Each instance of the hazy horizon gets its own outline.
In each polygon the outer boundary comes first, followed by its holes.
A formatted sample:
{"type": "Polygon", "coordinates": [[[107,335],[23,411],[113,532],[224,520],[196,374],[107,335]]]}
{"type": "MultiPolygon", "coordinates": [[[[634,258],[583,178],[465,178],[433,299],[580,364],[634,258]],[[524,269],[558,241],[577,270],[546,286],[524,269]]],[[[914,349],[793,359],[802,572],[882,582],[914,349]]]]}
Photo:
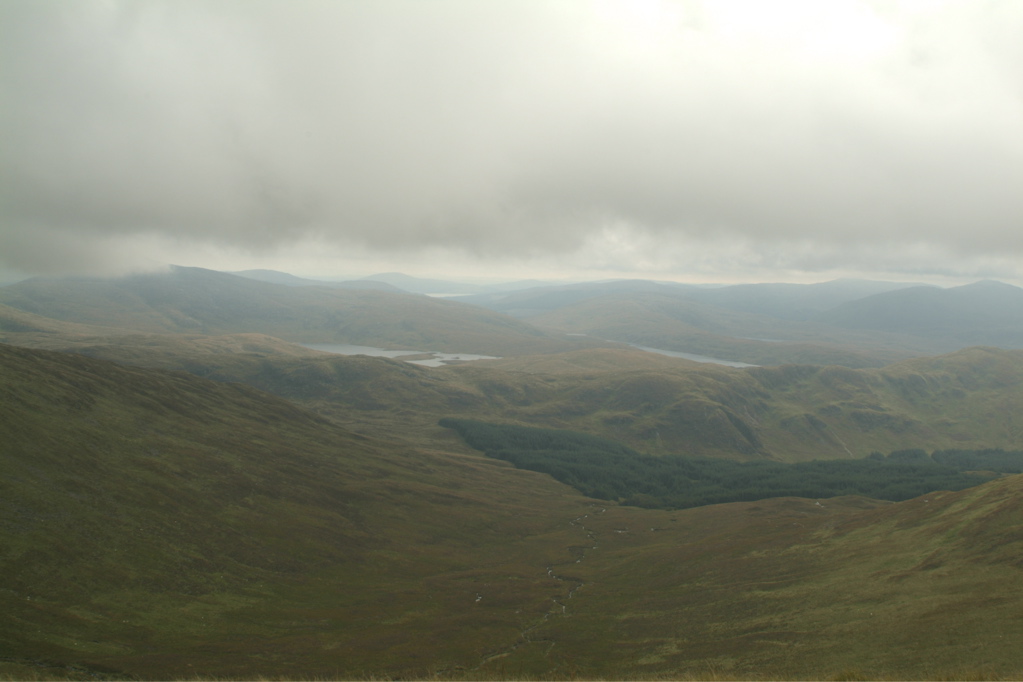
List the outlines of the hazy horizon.
{"type": "MultiPolygon", "coordinates": [[[[887,279],[863,277],[835,277],[797,281],[789,280],[754,280],[712,281],[688,280],[681,278],[662,279],[638,273],[632,276],[575,278],[565,277],[476,277],[457,274],[434,274],[414,275],[396,270],[365,273],[314,274],[299,274],[273,268],[246,268],[239,270],[227,270],[195,265],[167,264],[159,267],[145,267],[117,273],[64,273],[71,277],[82,276],[86,277],[115,278],[134,275],[167,272],[174,267],[197,267],[235,275],[260,271],[285,274],[313,281],[332,282],[341,282],[370,279],[384,275],[401,275],[423,280],[435,280],[457,284],[498,287],[521,282],[536,282],[536,286],[565,286],[590,283],[638,280],[688,285],[700,287],[722,287],[749,284],[821,284],[841,280],[885,281],[917,285],[926,285],[948,288],[963,286],[987,280],[997,281],[1023,288],[1023,284],[1005,279],[985,278],[913,277],[894,277],[887,279]]],[[[29,275],[0,270],[0,287],[17,283],[36,276],[49,277],[63,275],[29,275]]],[[[446,294],[437,292],[429,295],[444,295],[461,296],[465,293],[446,294]]]]}
{"type": "Polygon", "coordinates": [[[311,278],[352,278],[387,272],[458,281],[649,279],[694,283],[821,282],[846,277],[955,286],[987,278],[1023,285],[1023,43],[1023,4],[931,0],[853,0],[811,1],[669,0],[485,3],[444,0],[320,1],[6,0],[0,7],[2,125],[8,134],[0,166],[0,282],[37,274],[111,274],[158,269],[169,263],[228,271],[263,268],[311,278]]]}

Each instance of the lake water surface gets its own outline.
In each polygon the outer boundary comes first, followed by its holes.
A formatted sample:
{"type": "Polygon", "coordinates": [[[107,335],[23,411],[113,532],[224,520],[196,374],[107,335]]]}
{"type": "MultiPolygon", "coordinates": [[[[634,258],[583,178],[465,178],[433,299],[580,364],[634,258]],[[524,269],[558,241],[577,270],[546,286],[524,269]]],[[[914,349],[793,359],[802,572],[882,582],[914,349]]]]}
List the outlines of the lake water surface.
{"type": "MultiPolygon", "coordinates": [[[[445,353],[430,351],[400,350],[388,350],[376,347],[346,344],[298,344],[304,347],[315,350],[345,355],[362,355],[378,357],[399,358],[406,356],[430,356],[406,360],[411,363],[429,367],[439,367],[453,363],[487,359],[499,359],[498,357],[463,353],[445,353]]],[[[703,363],[710,363],[733,367],[755,367],[756,365],[695,354],[653,348],[631,344],[634,348],[667,356],[681,358],[703,363]]]]}
{"type": "Polygon", "coordinates": [[[325,352],[346,355],[363,355],[377,357],[400,358],[406,356],[431,356],[426,358],[419,357],[405,361],[410,363],[430,367],[439,367],[450,363],[486,359],[500,359],[494,356],[490,356],[462,353],[444,353],[429,351],[403,350],[388,350],[375,347],[346,344],[298,344],[304,347],[325,352]]]}
{"type": "Polygon", "coordinates": [[[717,364],[732,367],[756,367],[757,365],[721,359],[713,357],[668,350],[659,349],[629,344],[638,349],[667,356],[681,358],[703,363],[717,364]]]}

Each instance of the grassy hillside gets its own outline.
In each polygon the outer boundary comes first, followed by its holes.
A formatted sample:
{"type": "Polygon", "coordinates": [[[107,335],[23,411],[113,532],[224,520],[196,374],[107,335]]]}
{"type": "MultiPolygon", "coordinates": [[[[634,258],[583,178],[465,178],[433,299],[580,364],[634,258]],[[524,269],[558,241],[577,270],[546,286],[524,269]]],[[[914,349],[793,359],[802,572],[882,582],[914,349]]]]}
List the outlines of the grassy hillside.
{"type": "Polygon", "coordinates": [[[791,366],[738,369],[689,362],[634,350],[601,349],[515,358],[428,369],[395,360],[319,354],[255,334],[218,337],[139,335],[114,339],[77,337],[62,346],[49,336],[47,348],[67,348],[96,357],[168,369],[183,369],[203,377],[247,383],[303,404],[361,434],[407,439],[424,446],[460,447],[435,423],[443,417],[461,417],[583,431],[612,438],[646,453],[792,461],[858,457],[905,448],[1018,448],[1023,427],[1023,361],[1019,351],[976,348],[938,357],[909,360],[879,369],[854,370],[841,367],[791,366]]]}
{"type": "Polygon", "coordinates": [[[990,348],[970,348],[946,355],[905,361],[877,370],[854,371],[843,368],[763,368],[748,370],[770,392],[775,401],[769,421],[778,437],[771,446],[782,449],[816,441],[823,452],[859,455],[864,445],[883,452],[906,447],[950,448],[998,447],[1017,448],[1023,434],[1023,352],[990,348]]]}
{"type": "Polygon", "coordinates": [[[577,539],[566,522],[586,510],[585,501],[554,482],[481,459],[419,451],[358,437],[288,403],[245,386],[206,381],[186,374],[124,368],[83,357],[0,346],[0,506],[0,601],[5,617],[0,625],[0,671],[48,676],[71,663],[85,670],[162,679],[200,675],[250,677],[256,674],[342,676],[423,670],[474,663],[478,650],[508,640],[548,611],[550,599],[564,592],[544,571],[577,539]],[[476,594],[486,585],[490,609],[477,609],[476,594]]]}
{"type": "Polygon", "coordinates": [[[934,358],[919,358],[876,369],[855,370],[839,367],[792,366],[742,369],[697,365],[614,371],[568,371],[530,374],[509,371],[502,376],[482,364],[445,368],[443,376],[453,375],[478,390],[495,409],[471,408],[445,415],[480,418],[584,431],[610,437],[647,453],[723,456],[737,458],[772,458],[789,461],[867,456],[873,449],[885,452],[903,448],[1018,448],[1023,427],[1023,354],[1019,351],[976,348],[934,358]]]}
{"type": "MultiPolygon", "coordinates": [[[[705,507],[667,514],[613,507],[583,520],[598,546],[566,574],[583,585],[568,606],[569,618],[555,620],[531,636],[557,644],[547,651],[547,662],[583,678],[605,675],[621,679],[661,675],[709,675],[719,679],[1016,679],[1023,670],[1023,660],[1019,557],[1023,547],[1023,477],[1015,476],[959,493],[940,493],[872,509],[860,498],[841,498],[822,502],[788,499],[705,507]]],[[[506,674],[537,663],[527,652],[491,662],[490,669],[506,674]]]]}
{"type": "Polygon", "coordinates": [[[0,341],[20,345],[31,345],[37,343],[45,343],[47,339],[57,339],[61,343],[66,343],[71,339],[88,336],[101,337],[124,332],[120,329],[62,321],[29,312],[13,307],[0,304],[0,341]]]}
{"type": "MultiPolygon", "coordinates": [[[[243,385],[209,381],[184,373],[124,367],[90,358],[0,345],[0,609],[0,673],[20,678],[373,677],[509,678],[526,676],[623,678],[696,676],[814,678],[888,675],[902,679],[985,675],[1011,678],[1023,671],[1018,558],[1023,548],[1023,477],[1013,476],[960,493],[939,493],[892,505],[854,497],[817,502],[787,498],[668,512],[597,504],[546,478],[489,460],[357,436],[297,406],[243,385]]],[[[948,373],[963,369],[954,357],[945,361],[948,373]]]]}
{"type": "Polygon", "coordinates": [[[135,332],[208,334],[261,333],[292,341],[312,343],[345,343],[397,348],[503,355],[552,352],[602,345],[597,341],[567,338],[562,334],[553,334],[488,310],[424,296],[369,290],[285,286],[203,269],[174,267],[169,273],[146,274],[114,279],[32,279],[0,289],[0,304],[60,321],[127,329],[135,332]]]}

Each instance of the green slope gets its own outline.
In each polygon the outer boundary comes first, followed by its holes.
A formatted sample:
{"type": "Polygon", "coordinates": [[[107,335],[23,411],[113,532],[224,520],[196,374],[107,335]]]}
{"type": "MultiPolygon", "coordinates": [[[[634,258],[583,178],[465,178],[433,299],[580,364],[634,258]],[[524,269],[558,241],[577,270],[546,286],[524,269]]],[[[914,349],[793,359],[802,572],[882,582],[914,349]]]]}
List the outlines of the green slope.
{"type": "MultiPolygon", "coordinates": [[[[759,677],[808,678],[884,676],[899,678],[1013,677],[1023,670],[1019,555],[1023,548],[1023,477],[1014,475],[977,488],[887,505],[855,497],[825,501],[778,499],[668,512],[596,504],[549,479],[488,460],[356,436],[305,410],[246,386],[204,380],[188,374],[124,367],[86,357],[0,346],[0,624],[0,672],[20,678],[374,677],[509,678],[759,677]]],[[[946,372],[975,365],[950,356],[946,372]]]]}
{"type": "Polygon", "coordinates": [[[73,664],[88,671],[156,678],[220,675],[248,677],[256,674],[355,675],[473,665],[479,649],[509,640],[545,613],[562,586],[545,576],[544,566],[564,556],[575,535],[565,522],[585,510],[585,501],[555,483],[483,460],[408,449],[358,437],[288,403],[245,386],[207,381],[185,374],[126,368],[82,357],[0,346],[0,609],[0,670],[47,675],[73,664]],[[477,609],[475,595],[486,583],[493,608],[477,609]]]}
{"type": "MultiPolygon", "coordinates": [[[[1023,427],[1023,358],[1020,351],[974,348],[943,356],[905,361],[879,369],[854,370],[841,367],[791,366],[739,369],[675,360],[639,351],[602,349],[508,359],[429,369],[389,359],[312,354],[265,337],[246,335],[213,338],[151,335],[117,339],[75,338],[62,346],[104,359],[186,371],[218,380],[244,382],[301,403],[362,434],[409,439],[422,445],[452,447],[452,438],[435,424],[442,417],[459,417],[583,431],[614,439],[645,453],[792,461],[859,457],[906,448],[945,449],[1018,448],[1023,427]]],[[[47,347],[62,347],[50,336],[47,347]]]]}
{"type": "MultiPolygon", "coordinates": [[[[571,602],[571,618],[554,621],[534,636],[556,642],[547,661],[583,679],[602,676],[618,679],[705,677],[711,679],[1015,679],[1023,672],[1023,631],[1020,556],[1023,546],[1023,476],[1014,476],[958,493],[939,493],[870,509],[861,498],[842,498],[823,502],[789,499],[712,506],[666,514],[611,507],[604,514],[592,514],[584,521],[599,546],[570,572],[583,585],[571,602]]],[[[533,663],[524,658],[492,662],[494,671],[510,672],[533,663]]]]}

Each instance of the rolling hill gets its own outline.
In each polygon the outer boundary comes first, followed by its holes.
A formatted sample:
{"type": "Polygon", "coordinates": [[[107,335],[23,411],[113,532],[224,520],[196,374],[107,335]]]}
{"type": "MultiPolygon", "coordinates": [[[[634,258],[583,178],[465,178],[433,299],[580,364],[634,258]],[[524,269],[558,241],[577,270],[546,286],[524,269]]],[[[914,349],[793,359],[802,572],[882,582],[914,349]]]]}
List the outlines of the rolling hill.
{"type": "Polygon", "coordinates": [[[948,350],[974,345],[988,345],[1009,348],[1023,348],[1023,289],[996,281],[982,281],[968,285],[946,289],[930,287],[916,287],[883,293],[844,303],[814,316],[815,320],[849,329],[886,331],[933,339],[948,350]]]}
{"type": "MultiPolygon", "coordinates": [[[[195,268],[174,267],[169,273],[140,275],[120,279],[30,280],[0,289],[0,304],[60,321],[152,333],[230,334],[260,333],[299,343],[335,343],[498,356],[550,353],[622,343],[756,365],[808,364],[877,367],[908,358],[948,352],[972,345],[1023,348],[1023,289],[990,281],[952,289],[850,280],[810,285],[764,284],[709,288],[638,280],[541,287],[460,297],[457,301],[386,291],[318,284],[282,273],[250,273],[244,277],[195,268]]],[[[428,289],[445,282],[412,279],[428,289]]]]}
{"type": "Polygon", "coordinates": [[[410,293],[464,295],[477,294],[492,291],[489,287],[478,285],[415,277],[396,272],[380,273],[357,280],[368,283],[382,283],[410,293]]]}
{"type": "Polygon", "coordinates": [[[904,283],[850,279],[841,279],[821,283],[805,284],[782,283],[742,284],[713,288],[700,288],[687,293],[687,297],[695,301],[742,312],[761,314],[784,319],[805,320],[818,312],[829,310],[839,305],[874,295],[920,285],[904,283]]]}
{"type": "MultiPolygon", "coordinates": [[[[782,678],[1012,679],[1023,670],[1020,576],[1023,476],[1010,476],[959,493],[937,493],[895,504],[850,497],[819,501],[784,498],[668,512],[595,503],[539,474],[519,471],[493,460],[358,436],[298,406],[244,385],[209,381],[184,373],[126,367],[86,357],[0,345],[0,607],[0,674],[23,678],[126,679],[295,677],[583,678],[782,678]]],[[[961,357],[943,360],[949,375],[963,372],[961,357]]]]}
{"type": "Polygon", "coordinates": [[[298,277],[285,272],[262,269],[254,269],[228,273],[259,281],[290,286],[321,286],[331,288],[358,289],[371,289],[395,292],[400,292],[404,290],[384,282],[367,280],[353,280],[333,281],[315,280],[298,277]]]}
{"type": "Polygon", "coordinates": [[[584,432],[652,454],[704,455],[757,462],[858,458],[903,448],[1018,448],[1023,436],[1023,350],[977,347],[871,367],[921,351],[924,335],[949,338],[934,320],[974,321],[992,335],[1010,330],[1015,288],[986,282],[959,290],[896,289],[818,309],[849,288],[787,291],[769,316],[750,312],[748,291],[719,294],[641,281],[540,293],[551,332],[482,308],[415,295],[276,284],[181,267],[169,273],[114,280],[34,280],[0,289],[0,604],[0,676],[31,679],[324,677],[493,679],[522,678],[1015,678],[1023,669],[1019,593],[1023,476],[1007,476],[962,492],[936,492],[895,504],[855,496],[816,500],[781,498],[664,512],[590,499],[542,474],[521,470],[473,451],[437,420],[447,417],[584,432]],[[501,359],[430,369],[391,359],[329,355],[287,341],[360,343],[505,355],[501,359]],[[765,365],[797,357],[815,362],[739,369],[699,364],[573,336],[566,330],[702,351],[758,354],[765,365]],[[800,322],[783,316],[835,315],[834,321],[800,322]],[[887,315],[891,328],[852,329],[887,315]],[[900,322],[898,300],[915,302],[900,322]]]}
{"type": "MultiPolygon", "coordinates": [[[[1023,550],[1023,476],[1014,476],[956,493],[935,493],[901,503],[874,506],[859,497],[819,501],[788,499],[709,506],[666,515],[614,507],[584,519],[598,546],[569,573],[582,585],[569,607],[570,617],[555,620],[532,637],[557,644],[547,652],[547,662],[584,679],[600,676],[632,679],[693,676],[719,679],[1012,679],[1019,675],[1022,655],[1017,644],[1022,635],[1019,552],[1023,550]]],[[[540,671],[535,650],[503,663],[505,673],[532,664],[540,671]]]]}
{"type": "Polygon", "coordinates": [[[593,283],[460,298],[553,330],[760,365],[801,364],[838,364],[849,367],[876,367],[909,357],[947,352],[978,344],[1009,348],[1023,348],[1023,289],[996,282],[984,282],[949,289],[900,283],[853,280],[838,280],[816,284],[750,284],[719,287],[696,287],[669,283],[634,281],[593,283]]]}
{"type": "Polygon", "coordinates": [[[561,586],[544,575],[544,563],[564,556],[573,536],[565,522],[585,512],[587,502],[545,478],[482,459],[406,448],[353,435],[292,404],[242,385],[208,381],[186,374],[127,368],[85,357],[0,346],[0,487],[0,576],[3,622],[0,626],[0,671],[47,676],[66,670],[161,679],[199,675],[247,677],[257,674],[353,675],[414,670],[471,662],[475,650],[509,639],[543,614],[561,586]],[[497,609],[475,609],[475,595],[485,584],[497,609]],[[417,631],[418,647],[407,647],[404,636],[417,631]]]}
{"type": "Polygon", "coordinates": [[[901,448],[1018,447],[1023,430],[1023,351],[977,348],[932,358],[916,358],[882,368],[857,370],[806,365],[737,369],[705,365],[687,365],[653,370],[581,371],[530,374],[508,373],[503,379],[484,364],[446,368],[443,375],[455,375],[487,397],[478,410],[466,409],[451,415],[583,431],[618,440],[644,453],[721,456],[741,459],[770,458],[785,461],[864,457],[874,450],[886,452],[901,448]]]}
{"type": "Polygon", "coordinates": [[[767,316],[724,309],[672,295],[642,292],[633,294],[618,294],[592,298],[524,319],[540,327],[593,338],[613,340],[643,346],[759,365],[802,364],[838,364],[855,368],[880,366],[897,360],[928,353],[929,347],[922,341],[875,332],[838,331],[810,323],[784,320],[767,316]]]}
{"type": "Polygon", "coordinates": [[[529,317],[590,299],[613,295],[648,293],[667,295],[730,310],[792,320],[804,320],[818,312],[828,310],[841,304],[873,295],[919,285],[903,283],[848,279],[842,279],[815,284],[769,283],[703,287],[678,283],[643,280],[616,280],[560,285],[544,285],[513,292],[495,292],[458,298],[461,300],[519,317],[529,317]]]}
{"type": "Polygon", "coordinates": [[[1017,448],[1023,431],[1023,352],[977,347],[942,356],[908,360],[877,369],[854,370],[837,366],[796,365],[739,369],[690,362],[632,349],[596,349],[477,362],[429,369],[392,359],[321,354],[259,335],[196,336],[192,335],[138,335],[131,337],[76,337],[61,344],[50,334],[33,343],[134,365],[183,370],[220,381],[243,382],[302,404],[361,434],[406,439],[423,446],[452,447],[451,437],[435,425],[444,416],[584,431],[616,440],[645,453],[795,461],[859,457],[906,448],[1017,448]]]}
{"type": "Polygon", "coordinates": [[[656,293],[672,295],[680,295],[697,288],[690,285],[642,280],[615,280],[561,285],[547,285],[512,291],[505,291],[459,297],[457,300],[488,308],[518,318],[528,318],[592,299],[613,295],[644,293],[656,293]]]}
{"type": "Polygon", "coordinates": [[[368,290],[285,286],[203,269],[174,267],[170,272],[132,276],[116,279],[32,279],[0,289],[0,303],[23,311],[61,321],[126,329],[134,332],[208,334],[261,333],[300,343],[344,343],[429,351],[444,351],[498,355],[554,352],[606,344],[591,340],[566,338],[563,334],[543,331],[528,324],[476,307],[417,295],[368,290]]]}

